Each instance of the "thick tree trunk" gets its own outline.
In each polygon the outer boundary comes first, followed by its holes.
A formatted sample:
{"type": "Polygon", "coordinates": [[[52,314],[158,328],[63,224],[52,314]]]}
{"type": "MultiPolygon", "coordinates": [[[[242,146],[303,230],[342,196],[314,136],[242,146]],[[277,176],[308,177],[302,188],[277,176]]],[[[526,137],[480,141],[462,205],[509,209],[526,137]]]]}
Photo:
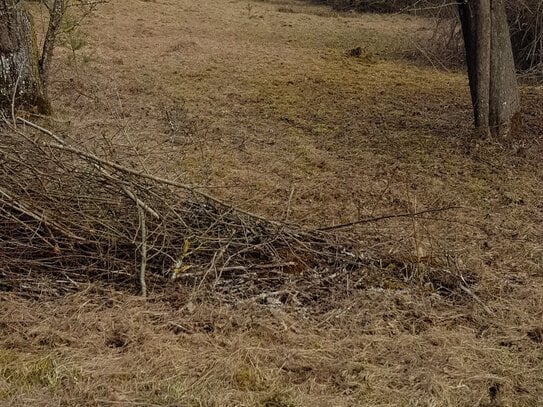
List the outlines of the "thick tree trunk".
{"type": "Polygon", "coordinates": [[[460,17],[464,38],[470,88],[474,113],[475,125],[479,131],[485,135],[505,136],[511,131],[511,124],[519,114],[520,105],[516,75],[509,29],[503,0],[464,0],[459,6],[460,17]]]}
{"type": "Polygon", "coordinates": [[[19,0],[0,0],[0,110],[8,110],[13,106],[36,107],[40,113],[49,113],[50,105],[46,97],[39,70],[39,58],[35,34],[30,14],[24,8],[19,0]]]}

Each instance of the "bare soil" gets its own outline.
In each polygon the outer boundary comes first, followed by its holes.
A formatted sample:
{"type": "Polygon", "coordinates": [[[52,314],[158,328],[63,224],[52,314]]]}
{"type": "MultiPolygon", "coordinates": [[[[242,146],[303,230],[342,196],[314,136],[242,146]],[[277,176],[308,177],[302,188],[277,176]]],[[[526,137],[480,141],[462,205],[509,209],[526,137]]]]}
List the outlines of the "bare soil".
{"type": "MultiPolygon", "coordinates": [[[[216,300],[191,297],[192,288],[180,285],[155,292],[148,301],[92,281],[84,291],[60,298],[31,299],[0,292],[0,405],[15,406],[385,406],[539,406],[543,404],[543,120],[541,110],[543,91],[538,85],[522,84],[523,124],[509,140],[476,140],[472,132],[468,85],[464,72],[445,71],[403,59],[428,33],[431,21],[412,16],[339,13],[297,1],[252,2],[219,0],[111,1],[85,20],[80,30],[86,45],[72,54],[66,45],[57,52],[51,93],[56,115],[40,120],[60,134],[67,133],[111,159],[123,159],[127,150],[145,153],[140,163],[128,163],[183,182],[208,186],[210,192],[233,204],[270,218],[292,221],[310,228],[341,224],[362,218],[451,206],[461,208],[413,218],[395,218],[360,225],[342,232],[360,242],[369,252],[415,261],[419,266],[414,274],[372,276],[366,287],[330,286],[333,293],[316,306],[300,307],[255,301],[223,304],[216,300]],[[454,263],[459,275],[471,278],[468,292],[447,290],[447,284],[424,274],[430,266],[454,263]]],[[[35,8],[37,22],[42,14],[35,8]]]]}

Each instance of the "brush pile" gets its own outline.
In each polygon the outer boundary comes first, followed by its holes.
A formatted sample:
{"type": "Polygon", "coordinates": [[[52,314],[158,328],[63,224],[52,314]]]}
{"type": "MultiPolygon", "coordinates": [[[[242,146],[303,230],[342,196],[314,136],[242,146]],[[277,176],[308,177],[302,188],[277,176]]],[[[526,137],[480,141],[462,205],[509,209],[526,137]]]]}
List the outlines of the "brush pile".
{"type": "Polygon", "coordinates": [[[84,282],[99,280],[131,287],[139,286],[144,293],[147,281],[163,284],[166,280],[179,279],[200,286],[211,283],[216,288],[248,297],[267,291],[278,291],[301,273],[307,283],[309,271],[322,280],[336,272],[360,268],[366,262],[353,253],[348,244],[338,242],[335,236],[319,232],[309,232],[293,226],[268,220],[231,207],[195,188],[149,175],[104,159],[20,118],[16,127],[6,121],[0,129],[0,281],[0,289],[39,294],[47,290],[55,294],[75,289],[84,282]]]}
{"type": "MultiPolygon", "coordinates": [[[[228,205],[198,188],[158,177],[104,158],[88,150],[75,140],[65,139],[29,121],[19,118],[17,126],[5,119],[0,131],[0,290],[14,291],[29,296],[58,295],[80,289],[90,282],[102,281],[124,290],[138,288],[145,296],[148,284],[159,290],[173,280],[196,293],[233,302],[249,299],[294,304],[322,303],[323,299],[347,294],[351,289],[382,288],[391,280],[394,287],[404,287],[408,281],[433,287],[446,295],[459,294],[472,279],[465,278],[446,262],[440,263],[433,259],[431,265],[362,252],[360,245],[339,234],[310,230],[291,224],[269,220],[228,205]]],[[[135,156],[125,162],[137,162],[135,156]]]]}

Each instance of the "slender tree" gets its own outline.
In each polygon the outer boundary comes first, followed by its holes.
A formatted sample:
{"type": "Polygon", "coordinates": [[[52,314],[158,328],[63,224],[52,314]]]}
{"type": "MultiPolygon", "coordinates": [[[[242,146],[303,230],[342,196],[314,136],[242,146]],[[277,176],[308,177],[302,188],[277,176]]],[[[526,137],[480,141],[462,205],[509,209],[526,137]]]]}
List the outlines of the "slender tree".
{"type": "Polygon", "coordinates": [[[68,0],[53,0],[50,6],[45,1],[44,3],[48,8],[50,17],[47,32],[44,39],[43,48],[39,64],[40,75],[44,88],[45,94],[48,95],[48,89],[50,68],[53,56],[58,34],[60,30],[63,18],[65,14],[68,4],[68,0]]]}
{"type": "Polygon", "coordinates": [[[520,104],[516,74],[508,23],[505,9],[504,0],[462,0],[459,6],[459,10],[464,39],[469,80],[476,128],[484,135],[505,136],[509,134],[513,123],[517,122],[520,113],[520,104]]]}

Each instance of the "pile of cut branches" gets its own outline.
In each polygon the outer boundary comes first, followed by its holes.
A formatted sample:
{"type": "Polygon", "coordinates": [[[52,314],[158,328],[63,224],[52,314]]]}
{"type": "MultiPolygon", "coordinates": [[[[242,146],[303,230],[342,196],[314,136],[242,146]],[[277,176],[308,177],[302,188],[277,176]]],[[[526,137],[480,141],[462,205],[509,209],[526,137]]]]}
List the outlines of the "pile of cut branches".
{"type": "Polygon", "coordinates": [[[293,276],[308,270],[321,272],[325,268],[332,274],[337,271],[361,266],[363,261],[345,244],[339,244],[335,236],[320,232],[309,232],[294,226],[268,220],[232,207],[193,187],[153,176],[102,158],[24,119],[18,119],[17,127],[5,120],[0,130],[0,284],[0,289],[30,292],[53,290],[58,293],[76,288],[84,281],[102,280],[123,285],[138,286],[146,293],[146,280],[183,279],[197,285],[212,283],[219,288],[224,281],[236,281],[235,289],[246,297],[284,286],[293,276]],[[45,276],[56,284],[41,285],[45,276]]]}
{"type": "MultiPolygon", "coordinates": [[[[74,140],[64,139],[46,129],[19,117],[16,122],[4,120],[0,128],[0,290],[14,291],[28,295],[57,295],[79,289],[88,282],[104,281],[119,287],[138,287],[145,296],[148,283],[163,288],[167,281],[178,280],[196,293],[207,293],[211,289],[213,294],[234,302],[246,299],[301,303],[321,302],[323,296],[336,295],[338,291],[362,288],[377,275],[387,274],[402,279],[422,265],[363,253],[349,239],[325,230],[311,231],[295,225],[269,220],[226,204],[199,188],[158,177],[104,158],[89,151],[74,140]]],[[[424,270],[424,279],[447,292],[459,292],[467,281],[445,265],[424,270]]],[[[374,219],[389,219],[394,215],[374,219]]]]}

